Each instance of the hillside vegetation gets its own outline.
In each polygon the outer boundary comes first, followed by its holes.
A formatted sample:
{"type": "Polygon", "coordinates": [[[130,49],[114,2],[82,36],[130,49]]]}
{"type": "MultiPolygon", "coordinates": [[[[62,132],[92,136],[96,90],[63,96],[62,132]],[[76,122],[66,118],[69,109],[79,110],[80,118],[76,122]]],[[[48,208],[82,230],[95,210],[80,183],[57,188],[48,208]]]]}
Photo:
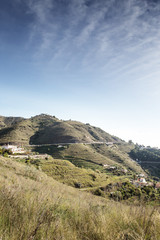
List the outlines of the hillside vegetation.
{"type": "Polygon", "coordinates": [[[53,116],[42,114],[28,119],[8,117],[10,118],[1,117],[0,138],[0,144],[10,143],[15,144],[22,145],[29,150],[31,150],[40,153],[47,153],[55,158],[64,160],[68,160],[76,166],[80,167],[89,168],[95,170],[97,169],[103,172],[104,168],[103,165],[115,166],[119,168],[126,168],[131,171],[138,173],[143,172],[141,168],[136,162],[131,160],[127,153],[125,151],[123,146],[127,147],[126,143],[120,139],[107,133],[99,128],[91,126],[90,124],[84,124],[80,122],[70,120],[66,121],[60,120],[53,116]],[[114,143],[113,146],[107,146],[105,142],[110,142],[114,143]],[[64,145],[58,148],[61,143],[64,145]],[[68,144],[73,143],[75,144],[68,144]]]}
{"type": "Polygon", "coordinates": [[[10,121],[8,125],[6,123],[8,118],[2,117],[1,116],[0,135],[0,144],[8,143],[9,142],[23,144],[43,144],[64,143],[87,142],[95,142],[99,141],[108,142],[110,141],[115,142],[122,142],[122,140],[110,135],[104,131],[98,128],[89,125],[74,121],[66,121],[60,120],[53,116],[42,114],[37,116],[26,119],[14,118],[10,121]]]}
{"type": "MultiPolygon", "coordinates": [[[[80,168],[77,167],[67,160],[53,159],[51,157],[47,160],[39,159],[18,159],[17,157],[17,161],[25,163],[29,165],[29,166],[32,165],[46,173],[49,176],[53,177],[54,179],[66,184],[77,188],[92,187],[100,186],[105,185],[113,181],[113,178],[108,176],[104,173],[102,173],[98,170],[94,171],[90,169],[80,168]]],[[[116,176],[115,179],[117,179],[116,176]]]]}
{"type": "Polygon", "coordinates": [[[19,117],[8,117],[0,116],[0,130],[1,128],[10,127],[15,124],[23,120],[25,118],[19,117]]]}
{"type": "Polygon", "coordinates": [[[133,159],[137,160],[137,161],[141,166],[147,170],[150,175],[160,178],[160,149],[152,148],[151,147],[143,148],[137,145],[130,153],[130,155],[133,159]]]}
{"type": "Polygon", "coordinates": [[[33,148],[34,151],[41,153],[47,153],[54,157],[55,158],[61,159],[65,159],[73,163],[75,166],[102,170],[104,169],[103,165],[107,164],[111,166],[116,166],[119,168],[126,168],[137,173],[143,172],[142,168],[136,162],[131,160],[129,156],[124,152],[121,151],[118,146],[110,147],[106,146],[106,144],[90,144],[92,145],[84,144],[76,144],[72,145],[65,145],[60,148],[59,149],[57,145],[49,146],[39,146],[33,148]]]}
{"type": "Polygon", "coordinates": [[[0,157],[0,205],[1,209],[0,220],[0,238],[7,240],[55,240],[61,239],[68,240],[136,240],[156,240],[160,239],[160,213],[159,208],[140,206],[131,206],[106,200],[81,191],[65,185],[58,182],[49,177],[45,174],[31,166],[2,157],[0,157]]]}

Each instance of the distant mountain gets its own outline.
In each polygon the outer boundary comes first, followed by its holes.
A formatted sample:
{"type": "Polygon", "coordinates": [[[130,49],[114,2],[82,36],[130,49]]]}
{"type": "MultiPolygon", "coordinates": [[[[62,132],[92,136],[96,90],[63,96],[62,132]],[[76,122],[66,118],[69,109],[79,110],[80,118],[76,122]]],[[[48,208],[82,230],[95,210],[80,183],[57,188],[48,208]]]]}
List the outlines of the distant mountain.
{"type": "Polygon", "coordinates": [[[123,142],[119,138],[112,136],[101,129],[90,125],[75,121],[70,121],[72,120],[66,121],[60,120],[56,117],[44,114],[42,114],[37,116],[27,119],[15,117],[0,117],[0,144],[8,143],[8,142],[12,143],[29,144],[35,144],[33,145],[41,144],[64,143],[79,143],[108,142],[123,142]]]}

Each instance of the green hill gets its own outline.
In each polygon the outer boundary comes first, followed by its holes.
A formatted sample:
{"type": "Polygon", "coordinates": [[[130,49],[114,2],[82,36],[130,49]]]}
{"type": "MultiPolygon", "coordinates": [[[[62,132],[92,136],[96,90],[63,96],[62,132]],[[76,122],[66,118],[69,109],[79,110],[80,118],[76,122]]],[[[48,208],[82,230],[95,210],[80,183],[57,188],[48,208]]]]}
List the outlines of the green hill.
{"type": "Polygon", "coordinates": [[[33,151],[40,153],[49,153],[52,157],[64,160],[68,160],[78,167],[90,168],[94,170],[98,169],[103,172],[104,170],[103,164],[104,165],[114,166],[120,169],[125,168],[134,172],[139,173],[143,171],[139,165],[134,161],[132,161],[124,149],[126,149],[128,145],[123,141],[117,137],[111,135],[107,133],[101,129],[90,125],[75,121],[66,121],[60,120],[54,116],[42,114],[28,119],[11,117],[9,118],[1,117],[1,121],[5,124],[1,124],[0,135],[0,144],[10,143],[19,144],[24,146],[33,151]],[[106,142],[110,142],[115,143],[109,146],[106,145],[106,142]],[[59,148],[59,146],[61,143],[64,145],[59,148]],[[75,144],[68,144],[73,143],[75,144]]]}
{"type": "Polygon", "coordinates": [[[33,147],[32,150],[39,153],[47,153],[53,157],[59,159],[64,159],[68,160],[78,167],[90,168],[96,170],[94,169],[98,169],[103,172],[105,168],[103,166],[107,164],[110,166],[114,166],[118,168],[126,168],[129,170],[133,171],[134,173],[138,173],[143,172],[143,171],[139,164],[129,158],[128,154],[127,154],[119,149],[119,145],[117,146],[115,145],[111,147],[106,145],[107,144],[71,144],[67,145],[63,145],[60,149],[58,145],[46,146],[41,146],[33,147]]]}
{"type": "Polygon", "coordinates": [[[106,142],[123,142],[116,137],[110,135],[104,131],[99,128],[94,127],[89,125],[74,121],[66,121],[60,120],[54,117],[49,115],[42,114],[29,119],[17,118],[10,118],[8,126],[6,123],[8,118],[1,117],[0,134],[0,144],[8,143],[8,142],[24,144],[43,144],[64,143],[87,142],[95,142],[99,141],[106,142]]]}

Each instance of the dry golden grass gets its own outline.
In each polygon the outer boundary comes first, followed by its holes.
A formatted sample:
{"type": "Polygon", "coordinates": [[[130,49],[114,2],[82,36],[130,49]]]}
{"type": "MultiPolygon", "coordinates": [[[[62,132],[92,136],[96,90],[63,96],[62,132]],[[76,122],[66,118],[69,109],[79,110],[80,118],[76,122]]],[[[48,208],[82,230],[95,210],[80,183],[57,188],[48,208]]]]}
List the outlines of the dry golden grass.
{"type": "Polygon", "coordinates": [[[29,167],[11,160],[0,157],[0,239],[5,240],[89,240],[160,240],[160,214],[159,209],[155,209],[151,207],[135,206],[129,206],[114,202],[108,201],[102,198],[94,196],[88,193],[82,192],[73,188],[60,183],[47,176],[33,167],[29,167]]]}

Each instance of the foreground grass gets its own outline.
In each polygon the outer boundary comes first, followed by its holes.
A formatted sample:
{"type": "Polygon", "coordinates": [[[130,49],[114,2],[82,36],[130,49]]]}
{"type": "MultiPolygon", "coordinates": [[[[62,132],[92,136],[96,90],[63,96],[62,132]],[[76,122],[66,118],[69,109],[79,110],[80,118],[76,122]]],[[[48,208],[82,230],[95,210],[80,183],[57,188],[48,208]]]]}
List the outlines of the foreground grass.
{"type": "Polygon", "coordinates": [[[58,182],[32,167],[28,166],[0,157],[0,208],[1,212],[0,217],[0,238],[4,240],[57,240],[63,239],[68,240],[133,240],[135,239],[140,240],[144,239],[149,240],[156,240],[160,239],[160,213],[158,208],[138,206],[139,207],[132,206],[132,207],[118,203],[112,202],[75,189],[58,182]]]}
{"type": "MultiPolygon", "coordinates": [[[[47,175],[60,182],[73,187],[80,188],[88,188],[104,186],[112,182],[112,183],[118,181],[124,181],[124,176],[122,177],[107,175],[106,173],[102,173],[97,169],[94,171],[90,169],[80,168],[77,167],[67,160],[55,159],[51,158],[50,156],[47,160],[41,159],[35,159],[37,160],[32,159],[28,160],[24,159],[18,159],[18,156],[16,160],[16,161],[31,166],[31,165],[42,171],[47,175]]],[[[126,180],[127,176],[125,176],[126,180]]]]}

